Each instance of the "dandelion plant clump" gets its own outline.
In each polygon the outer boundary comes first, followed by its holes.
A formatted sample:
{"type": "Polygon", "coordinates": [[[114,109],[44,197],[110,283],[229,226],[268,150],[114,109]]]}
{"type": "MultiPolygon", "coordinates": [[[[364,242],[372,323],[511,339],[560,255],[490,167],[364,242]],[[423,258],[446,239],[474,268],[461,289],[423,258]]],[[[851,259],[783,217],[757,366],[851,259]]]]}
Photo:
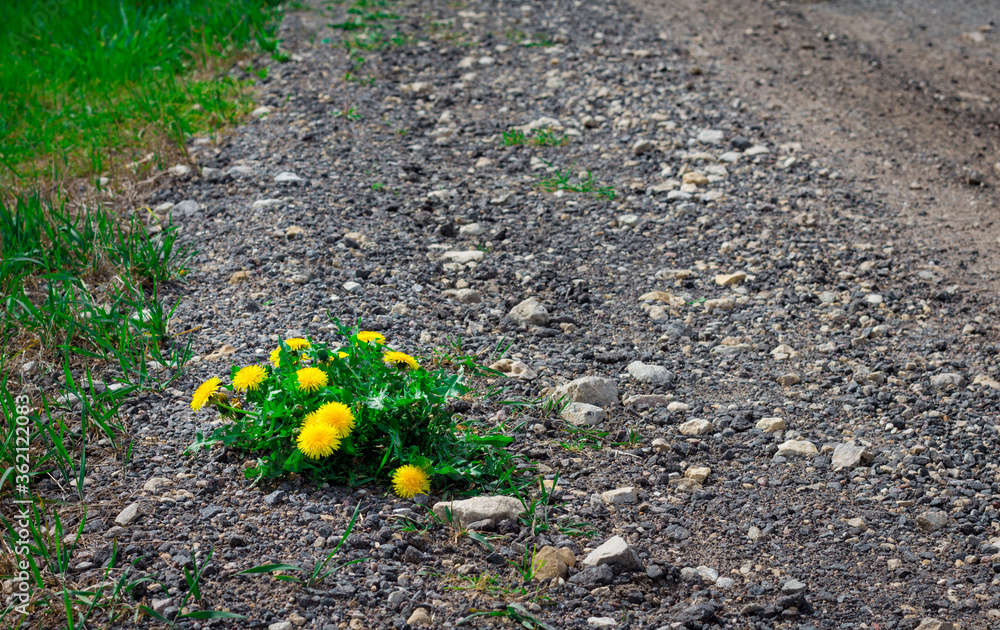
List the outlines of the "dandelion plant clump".
{"type": "Polygon", "coordinates": [[[316,481],[356,484],[379,480],[390,481],[397,495],[408,498],[429,491],[432,483],[457,485],[461,491],[476,485],[494,490],[514,485],[512,458],[504,449],[513,438],[460,418],[451,411],[451,402],[470,393],[466,375],[426,369],[416,358],[388,347],[384,336],[378,332],[353,330],[337,324],[343,345],[333,346],[299,338],[281,341],[266,363],[232,367],[228,384],[212,376],[193,393],[191,407],[196,410],[215,409],[228,422],[206,437],[199,433],[191,451],[220,444],[243,452],[257,461],[246,472],[247,476],[274,478],[290,473],[301,473],[316,481]]]}

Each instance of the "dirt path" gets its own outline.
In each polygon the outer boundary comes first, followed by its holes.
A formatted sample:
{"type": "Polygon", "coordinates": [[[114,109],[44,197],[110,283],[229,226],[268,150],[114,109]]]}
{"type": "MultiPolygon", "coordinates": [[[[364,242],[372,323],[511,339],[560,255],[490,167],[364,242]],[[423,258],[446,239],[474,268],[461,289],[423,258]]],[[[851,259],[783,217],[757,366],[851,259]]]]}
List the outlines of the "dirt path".
{"type": "Polygon", "coordinates": [[[763,118],[772,118],[789,134],[820,154],[837,153],[845,170],[867,176],[870,186],[896,209],[904,222],[919,228],[912,234],[931,250],[948,250],[961,265],[995,289],[1000,260],[1000,208],[996,186],[1000,179],[1000,8],[991,0],[917,2],[912,0],[863,2],[747,2],[739,0],[631,0],[690,60],[727,85],[763,118]],[[970,185],[970,178],[981,181],[983,185],[970,185]]]}

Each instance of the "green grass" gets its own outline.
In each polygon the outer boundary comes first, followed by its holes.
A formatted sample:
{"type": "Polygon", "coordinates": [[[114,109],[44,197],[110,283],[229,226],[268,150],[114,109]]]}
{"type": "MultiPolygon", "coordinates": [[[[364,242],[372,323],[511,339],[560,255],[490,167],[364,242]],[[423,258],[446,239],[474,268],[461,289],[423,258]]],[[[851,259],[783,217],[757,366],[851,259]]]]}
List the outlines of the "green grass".
{"type": "Polygon", "coordinates": [[[548,177],[542,177],[539,182],[539,186],[544,190],[551,192],[559,190],[570,192],[592,194],[597,197],[606,199],[610,201],[615,199],[616,191],[614,187],[609,185],[602,185],[594,179],[592,173],[588,170],[585,177],[581,176],[574,176],[570,170],[564,171],[554,168],[550,162],[545,162],[552,171],[548,177]]]}
{"type": "Polygon", "coordinates": [[[277,53],[278,42],[273,38],[278,17],[269,0],[67,0],[51,7],[30,2],[0,2],[0,18],[5,26],[0,42],[0,153],[6,182],[18,182],[107,171],[111,162],[123,163],[134,159],[148,149],[165,150],[182,145],[192,134],[208,132],[233,123],[251,107],[246,84],[225,75],[226,61],[252,46],[277,53]]]}
{"type": "Polygon", "coordinates": [[[569,139],[566,135],[558,133],[546,127],[532,131],[530,135],[527,135],[522,131],[518,129],[511,129],[503,132],[503,142],[505,146],[520,146],[524,145],[543,146],[564,146],[569,143],[569,139]]]}

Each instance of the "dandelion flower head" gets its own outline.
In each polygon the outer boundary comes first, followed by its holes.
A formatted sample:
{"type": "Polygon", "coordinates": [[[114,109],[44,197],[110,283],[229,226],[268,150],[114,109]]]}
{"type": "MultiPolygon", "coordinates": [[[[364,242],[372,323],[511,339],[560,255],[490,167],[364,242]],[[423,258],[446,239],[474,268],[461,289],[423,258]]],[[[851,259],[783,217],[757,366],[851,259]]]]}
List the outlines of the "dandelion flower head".
{"type": "Polygon", "coordinates": [[[216,377],[212,377],[203,383],[197,388],[192,397],[191,408],[197,411],[204,407],[207,402],[215,395],[221,385],[221,381],[216,377]]]}
{"type": "Polygon", "coordinates": [[[411,498],[418,494],[426,494],[430,488],[430,482],[427,473],[422,469],[416,466],[410,465],[404,465],[394,471],[392,475],[392,482],[395,493],[402,498],[411,498]]]}
{"type": "Polygon", "coordinates": [[[259,365],[251,365],[240,369],[233,377],[233,386],[236,391],[257,390],[262,382],[266,379],[267,373],[264,367],[259,365]]]}

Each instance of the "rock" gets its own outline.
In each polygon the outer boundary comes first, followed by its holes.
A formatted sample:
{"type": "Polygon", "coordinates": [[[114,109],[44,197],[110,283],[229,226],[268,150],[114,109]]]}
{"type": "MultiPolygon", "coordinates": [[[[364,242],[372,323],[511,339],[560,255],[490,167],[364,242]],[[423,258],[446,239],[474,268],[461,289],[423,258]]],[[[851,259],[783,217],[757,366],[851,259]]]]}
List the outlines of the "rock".
{"type": "Polygon", "coordinates": [[[952,622],[942,621],[935,618],[924,618],[914,630],[959,630],[952,622]]]}
{"type": "Polygon", "coordinates": [[[633,155],[638,156],[654,151],[655,147],[654,143],[650,140],[640,139],[634,143],[632,149],[633,155]]]}
{"type": "Polygon", "coordinates": [[[518,324],[527,325],[534,325],[538,326],[547,324],[550,318],[547,310],[536,298],[532,297],[521,302],[511,309],[507,317],[518,324]]]}
{"type": "Polygon", "coordinates": [[[173,598],[166,598],[160,599],[152,598],[152,607],[153,611],[161,615],[162,615],[166,609],[173,604],[173,598]]]}
{"type": "Polygon", "coordinates": [[[724,141],[725,135],[722,130],[704,129],[697,136],[697,141],[704,144],[709,144],[713,145],[720,144],[724,141]]]}
{"type": "Polygon", "coordinates": [[[293,173],[289,172],[281,172],[274,177],[275,183],[296,184],[304,183],[305,180],[297,175],[293,173]]]}
{"type": "Polygon", "coordinates": [[[471,223],[462,226],[459,230],[459,234],[465,236],[476,236],[484,234],[486,232],[486,228],[481,223],[471,223]]]}
{"type": "Polygon", "coordinates": [[[774,417],[766,417],[768,418],[763,418],[756,423],[756,428],[767,433],[771,433],[783,430],[786,428],[786,424],[782,418],[774,417]]]}
{"type": "Polygon", "coordinates": [[[670,402],[672,397],[662,394],[644,394],[640,395],[634,395],[626,397],[623,401],[624,406],[636,406],[643,405],[651,407],[667,406],[670,402]]]}
{"type": "Polygon", "coordinates": [[[422,626],[427,627],[432,625],[432,618],[426,609],[422,607],[417,607],[408,618],[406,623],[412,626],[422,626]]]}
{"type": "Polygon", "coordinates": [[[595,426],[604,420],[606,415],[604,410],[600,407],[590,404],[573,402],[560,412],[560,417],[565,421],[575,426],[595,426]]]}
{"type": "Polygon", "coordinates": [[[775,381],[780,385],[784,387],[789,387],[797,384],[801,382],[801,378],[796,374],[792,373],[788,373],[780,376],[775,381]]]}
{"type": "Polygon", "coordinates": [[[136,521],[140,516],[139,507],[139,503],[131,503],[119,513],[115,519],[116,524],[124,527],[129,525],[136,521]]]}
{"type": "Polygon", "coordinates": [[[359,283],[354,281],[347,281],[342,286],[343,290],[349,293],[355,294],[360,292],[363,290],[363,286],[359,283]]]}
{"type": "Polygon", "coordinates": [[[792,359],[796,359],[801,357],[801,353],[797,351],[785,344],[781,344],[769,352],[776,361],[782,361],[792,359]]]}
{"type": "Polygon", "coordinates": [[[672,372],[661,366],[651,365],[643,363],[639,361],[633,361],[628,365],[627,370],[630,375],[638,381],[647,384],[665,384],[673,381],[675,377],[672,372]]]}
{"type": "Polygon", "coordinates": [[[788,440],[778,446],[777,455],[785,457],[813,457],[818,455],[818,449],[811,441],[803,440],[788,440]]]}
{"type": "Polygon", "coordinates": [[[256,118],[260,118],[265,116],[269,114],[274,108],[267,106],[259,106],[253,110],[250,114],[250,116],[256,118]]]}
{"type": "Polygon", "coordinates": [[[748,529],[747,536],[752,542],[756,542],[762,538],[763,538],[763,534],[761,530],[756,526],[752,526],[748,529]]]}
{"type": "Polygon", "coordinates": [[[781,589],[781,595],[795,595],[803,591],[807,588],[805,584],[796,579],[792,578],[783,583],[781,589]]]}
{"type": "Polygon", "coordinates": [[[192,217],[200,213],[202,207],[199,202],[192,200],[183,200],[172,207],[171,212],[182,215],[186,217],[192,217]]]}
{"type": "Polygon", "coordinates": [[[613,380],[595,376],[585,376],[555,388],[550,397],[555,400],[565,397],[572,402],[579,402],[604,407],[612,407],[618,403],[618,388],[613,380]]]}
{"type": "Polygon", "coordinates": [[[690,409],[690,405],[676,401],[672,401],[667,406],[667,410],[671,412],[678,413],[682,413],[687,411],[690,409]]]}
{"type": "Polygon", "coordinates": [[[281,490],[276,490],[268,494],[263,497],[263,500],[266,505],[270,507],[273,507],[284,500],[285,495],[285,491],[281,490]]]}
{"type": "Polygon", "coordinates": [[[165,477],[152,477],[144,483],[143,488],[144,491],[152,493],[157,493],[162,487],[170,485],[172,483],[170,479],[165,477]]]}
{"type": "Polygon", "coordinates": [[[696,568],[684,567],[681,571],[682,579],[693,581],[700,581],[707,584],[713,584],[717,581],[719,576],[718,571],[707,566],[701,565],[696,568]]]}
{"type": "Polygon", "coordinates": [[[498,522],[505,520],[515,520],[524,510],[523,504],[517,499],[507,496],[481,496],[468,499],[449,502],[438,502],[433,507],[434,514],[446,522],[448,521],[446,511],[450,510],[452,522],[459,527],[478,521],[487,520],[498,522]]]}
{"type": "Polygon", "coordinates": [[[223,346],[202,358],[205,361],[213,361],[231,356],[238,350],[235,347],[229,344],[224,344],[223,346]]]}
{"type": "Polygon", "coordinates": [[[852,468],[862,463],[866,463],[872,459],[873,455],[860,446],[849,443],[843,443],[836,446],[833,453],[831,463],[833,470],[839,470],[845,468],[852,468]]]}
{"type": "Polygon", "coordinates": [[[694,479],[686,478],[679,478],[671,479],[669,483],[675,489],[681,492],[686,492],[691,493],[702,489],[702,485],[694,479]]]}
{"type": "Polygon", "coordinates": [[[596,628],[612,628],[617,626],[618,622],[614,619],[610,617],[589,617],[587,620],[587,625],[596,628]]]}
{"type": "Polygon", "coordinates": [[[575,566],[575,556],[571,550],[564,548],[557,548],[550,546],[543,546],[535,555],[533,561],[533,579],[540,581],[561,578],[566,579],[568,575],[568,569],[575,566]]]}
{"type": "Polygon", "coordinates": [[[394,591],[387,596],[386,602],[391,606],[397,606],[401,603],[407,599],[407,595],[405,591],[394,591]]]}
{"type": "Polygon", "coordinates": [[[297,627],[302,627],[307,623],[307,619],[302,616],[296,612],[292,612],[289,616],[288,620],[297,627]]]}
{"type": "Polygon", "coordinates": [[[702,466],[691,466],[685,473],[685,477],[691,479],[703,485],[705,481],[711,473],[711,468],[702,466]]]}
{"type": "Polygon", "coordinates": [[[481,261],[485,256],[485,252],[478,250],[469,250],[465,251],[449,251],[442,254],[442,259],[452,262],[463,264],[481,261]]]}
{"type": "Polygon", "coordinates": [[[570,578],[569,583],[586,588],[590,588],[611,583],[614,578],[614,574],[610,565],[605,564],[597,566],[588,566],[570,578]]]}
{"type": "Polygon", "coordinates": [[[693,419],[679,425],[679,432],[684,435],[695,436],[708,434],[714,432],[714,425],[709,421],[702,419],[693,419]]]}
{"type": "Polygon", "coordinates": [[[665,453],[669,452],[673,449],[668,442],[663,438],[657,438],[652,441],[651,446],[655,450],[659,453],[665,453]]]}
{"type": "Polygon", "coordinates": [[[450,290],[445,291],[445,294],[464,304],[474,304],[482,302],[482,295],[476,290],[468,288],[462,288],[464,289],[450,290]]]}
{"type": "Polygon", "coordinates": [[[523,381],[531,381],[538,377],[538,373],[522,362],[506,358],[493,363],[489,367],[492,369],[499,371],[505,374],[507,378],[511,378],[523,381]]]}
{"type": "Polygon", "coordinates": [[[733,286],[742,282],[746,279],[747,274],[743,272],[736,272],[731,274],[720,274],[715,276],[714,280],[717,285],[726,287],[733,286]]]}
{"type": "Polygon", "coordinates": [[[682,182],[685,184],[689,184],[700,187],[707,186],[711,181],[702,173],[695,171],[685,173],[682,177],[682,182]]]}
{"type": "Polygon", "coordinates": [[[608,505],[617,505],[635,504],[639,502],[633,487],[625,487],[604,492],[600,495],[603,502],[608,505]]]}
{"type": "Polygon", "coordinates": [[[955,373],[943,373],[930,377],[930,386],[938,390],[945,389],[949,387],[964,387],[966,384],[966,380],[962,375],[955,373]]]}
{"type": "Polygon", "coordinates": [[[946,512],[938,509],[931,509],[919,514],[916,518],[916,522],[919,528],[925,532],[932,533],[942,529],[948,522],[949,518],[946,512]]]}
{"type": "Polygon", "coordinates": [[[590,553],[583,561],[584,565],[594,567],[605,565],[613,565],[629,571],[643,571],[643,566],[636,552],[619,536],[614,536],[590,553]]]}
{"type": "Polygon", "coordinates": [[[258,209],[274,207],[284,205],[284,201],[280,199],[263,199],[261,200],[257,200],[252,203],[252,209],[258,209]]]}
{"type": "Polygon", "coordinates": [[[209,520],[222,513],[226,510],[220,506],[216,505],[210,505],[198,511],[200,515],[204,520],[209,520]]]}
{"type": "Polygon", "coordinates": [[[980,374],[975,377],[973,381],[973,385],[979,385],[992,388],[1000,390],[1000,381],[998,381],[988,375],[984,374],[980,374]]]}
{"type": "Polygon", "coordinates": [[[228,284],[233,285],[238,285],[250,279],[250,273],[244,270],[242,271],[238,271],[233,273],[228,282],[228,284]]]}
{"type": "Polygon", "coordinates": [[[268,630],[293,630],[293,624],[289,621],[282,621],[280,622],[273,623],[268,626],[268,630]]]}

